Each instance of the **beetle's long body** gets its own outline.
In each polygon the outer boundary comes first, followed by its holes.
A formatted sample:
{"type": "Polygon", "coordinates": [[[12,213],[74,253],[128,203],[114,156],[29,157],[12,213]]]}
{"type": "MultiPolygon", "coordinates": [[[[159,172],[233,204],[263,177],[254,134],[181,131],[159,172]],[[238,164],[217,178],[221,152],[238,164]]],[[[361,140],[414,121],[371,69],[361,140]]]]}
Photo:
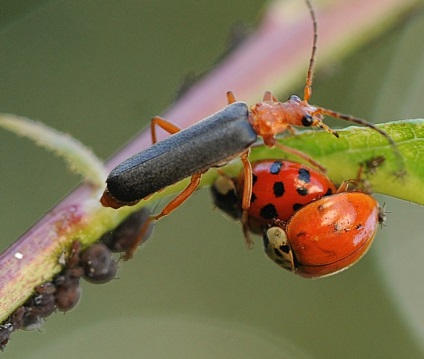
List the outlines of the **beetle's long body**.
{"type": "Polygon", "coordinates": [[[107,179],[107,189],[110,195],[120,202],[130,204],[138,201],[162,189],[196,173],[202,173],[210,168],[222,165],[246,151],[257,139],[257,135],[248,120],[249,110],[246,104],[242,102],[235,102],[214,114],[191,126],[174,134],[167,138],[136,154],[118,165],[110,174],[107,179]]]}

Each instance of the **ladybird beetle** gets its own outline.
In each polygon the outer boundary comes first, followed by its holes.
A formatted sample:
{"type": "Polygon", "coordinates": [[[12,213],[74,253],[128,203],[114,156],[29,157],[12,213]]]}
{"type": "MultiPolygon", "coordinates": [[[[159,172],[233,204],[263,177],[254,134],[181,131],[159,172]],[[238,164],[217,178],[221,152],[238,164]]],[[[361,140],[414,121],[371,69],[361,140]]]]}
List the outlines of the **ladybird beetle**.
{"type": "MultiPolygon", "coordinates": [[[[243,229],[247,243],[249,243],[248,231],[262,235],[264,226],[273,224],[275,220],[286,222],[292,216],[295,211],[314,200],[336,192],[336,188],[332,181],[324,174],[306,165],[286,160],[263,160],[252,163],[253,186],[247,221],[242,218],[243,229]]],[[[224,175],[219,176],[211,188],[214,204],[234,219],[240,219],[242,215],[240,194],[244,191],[244,172],[242,171],[236,180],[229,178],[224,175]]]]}
{"type": "MultiPolygon", "coordinates": [[[[332,181],[325,175],[317,170],[299,163],[289,161],[273,160],[265,160],[252,163],[253,181],[252,194],[248,213],[250,222],[254,221],[260,224],[268,224],[275,219],[282,221],[286,221],[292,216],[294,212],[310,202],[323,196],[329,195],[336,192],[336,188],[332,181]]],[[[237,188],[242,189],[244,185],[244,176],[241,172],[238,179],[237,188]]]]}
{"type": "Polygon", "coordinates": [[[266,254],[280,266],[304,277],[314,278],[332,275],[346,269],[358,261],[367,251],[370,247],[376,234],[377,228],[383,217],[378,203],[372,196],[363,192],[354,191],[350,192],[343,192],[321,198],[312,202],[295,212],[285,225],[270,227],[264,234],[264,245],[266,254]]]}

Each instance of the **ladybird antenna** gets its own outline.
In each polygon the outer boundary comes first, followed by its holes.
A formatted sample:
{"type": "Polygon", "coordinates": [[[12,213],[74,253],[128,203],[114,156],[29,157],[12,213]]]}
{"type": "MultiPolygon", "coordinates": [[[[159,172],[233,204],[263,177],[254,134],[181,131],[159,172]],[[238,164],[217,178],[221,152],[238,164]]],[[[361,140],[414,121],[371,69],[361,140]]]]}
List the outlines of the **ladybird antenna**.
{"type": "Polygon", "coordinates": [[[394,153],[396,157],[398,164],[402,171],[404,170],[404,160],[395,141],[393,139],[389,134],[375,125],[365,120],[356,117],[331,110],[320,107],[316,107],[316,113],[317,113],[346,121],[367,127],[377,132],[386,138],[394,153]]]}
{"type": "Polygon", "coordinates": [[[314,66],[315,62],[315,58],[317,49],[318,31],[317,26],[317,21],[314,9],[312,5],[311,0],[305,0],[307,6],[309,10],[312,21],[313,29],[313,39],[312,50],[308,68],[306,82],[304,90],[304,101],[308,102],[311,97],[312,93],[313,71],[314,66]]]}

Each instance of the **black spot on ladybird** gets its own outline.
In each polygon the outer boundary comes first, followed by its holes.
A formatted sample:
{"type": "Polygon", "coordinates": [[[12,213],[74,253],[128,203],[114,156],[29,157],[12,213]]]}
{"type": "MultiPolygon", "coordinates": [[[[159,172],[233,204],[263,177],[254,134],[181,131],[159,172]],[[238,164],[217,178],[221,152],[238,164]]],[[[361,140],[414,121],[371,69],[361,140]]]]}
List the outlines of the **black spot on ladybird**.
{"type": "Polygon", "coordinates": [[[278,215],[276,208],[273,204],[270,203],[261,208],[260,213],[261,217],[265,219],[272,219],[277,217],[278,215]]]}
{"type": "Polygon", "coordinates": [[[277,175],[280,171],[282,169],[283,165],[281,161],[274,161],[270,168],[270,174],[277,175]]]}
{"type": "Polygon", "coordinates": [[[284,195],[285,191],[284,183],[282,182],[275,182],[273,186],[273,190],[275,197],[282,197],[284,195]]]}
{"type": "Polygon", "coordinates": [[[258,178],[254,173],[252,176],[252,186],[257,182],[258,178]]]}
{"type": "Polygon", "coordinates": [[[281,245],[279,248],[280,252],[286,253],[286,254],[290,252],[290,246],[286,245],[281,245]]]}
{"type": "Polygon", "coordinates": [[[299,180],[303,181],[305,183],[309,183],[310,181],[310,173],[307,169],[303,168],[300,168],[298,172],[298,176],[299,180]]]}
{"type": "Polygon", "coordinates": [[[301,196],[306,196],[308,193],[308,189],[304,187],[300,187],[296,189],[297,193],[301,196]]]}
{"type": "Polygon", "coordinates": [[[258,198],[256,196],[252,191],[251,198],[250,202],[252,203],[258,198]]]}
{"type": "Polygon", "coordinates": [[[301,208],[303,207],[303,205],[299,203],[297,203],[293,204],[293,207],[292,207],[294,211],[296,211],[301,208]]]}

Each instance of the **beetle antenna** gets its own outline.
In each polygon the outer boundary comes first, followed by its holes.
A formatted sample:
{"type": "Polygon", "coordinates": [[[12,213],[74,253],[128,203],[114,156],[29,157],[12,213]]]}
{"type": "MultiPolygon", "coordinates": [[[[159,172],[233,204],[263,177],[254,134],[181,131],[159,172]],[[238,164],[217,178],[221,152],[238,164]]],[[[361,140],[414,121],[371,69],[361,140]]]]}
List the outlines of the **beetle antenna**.
{"type": "Polygon", "coordinates": [[[313,27],[313,42],[311,55],[308,69],[307,74],[306,82],[304,90],[304,99],[307,103],[311,97],[312,93],[313,71],[314,66],[315,62],[315,58],[317,49],[318,31],[317,26],[317,21],[314,9],[310,0],[305,0],[307,6],[309,10],[311,16],[313,27]]]}

